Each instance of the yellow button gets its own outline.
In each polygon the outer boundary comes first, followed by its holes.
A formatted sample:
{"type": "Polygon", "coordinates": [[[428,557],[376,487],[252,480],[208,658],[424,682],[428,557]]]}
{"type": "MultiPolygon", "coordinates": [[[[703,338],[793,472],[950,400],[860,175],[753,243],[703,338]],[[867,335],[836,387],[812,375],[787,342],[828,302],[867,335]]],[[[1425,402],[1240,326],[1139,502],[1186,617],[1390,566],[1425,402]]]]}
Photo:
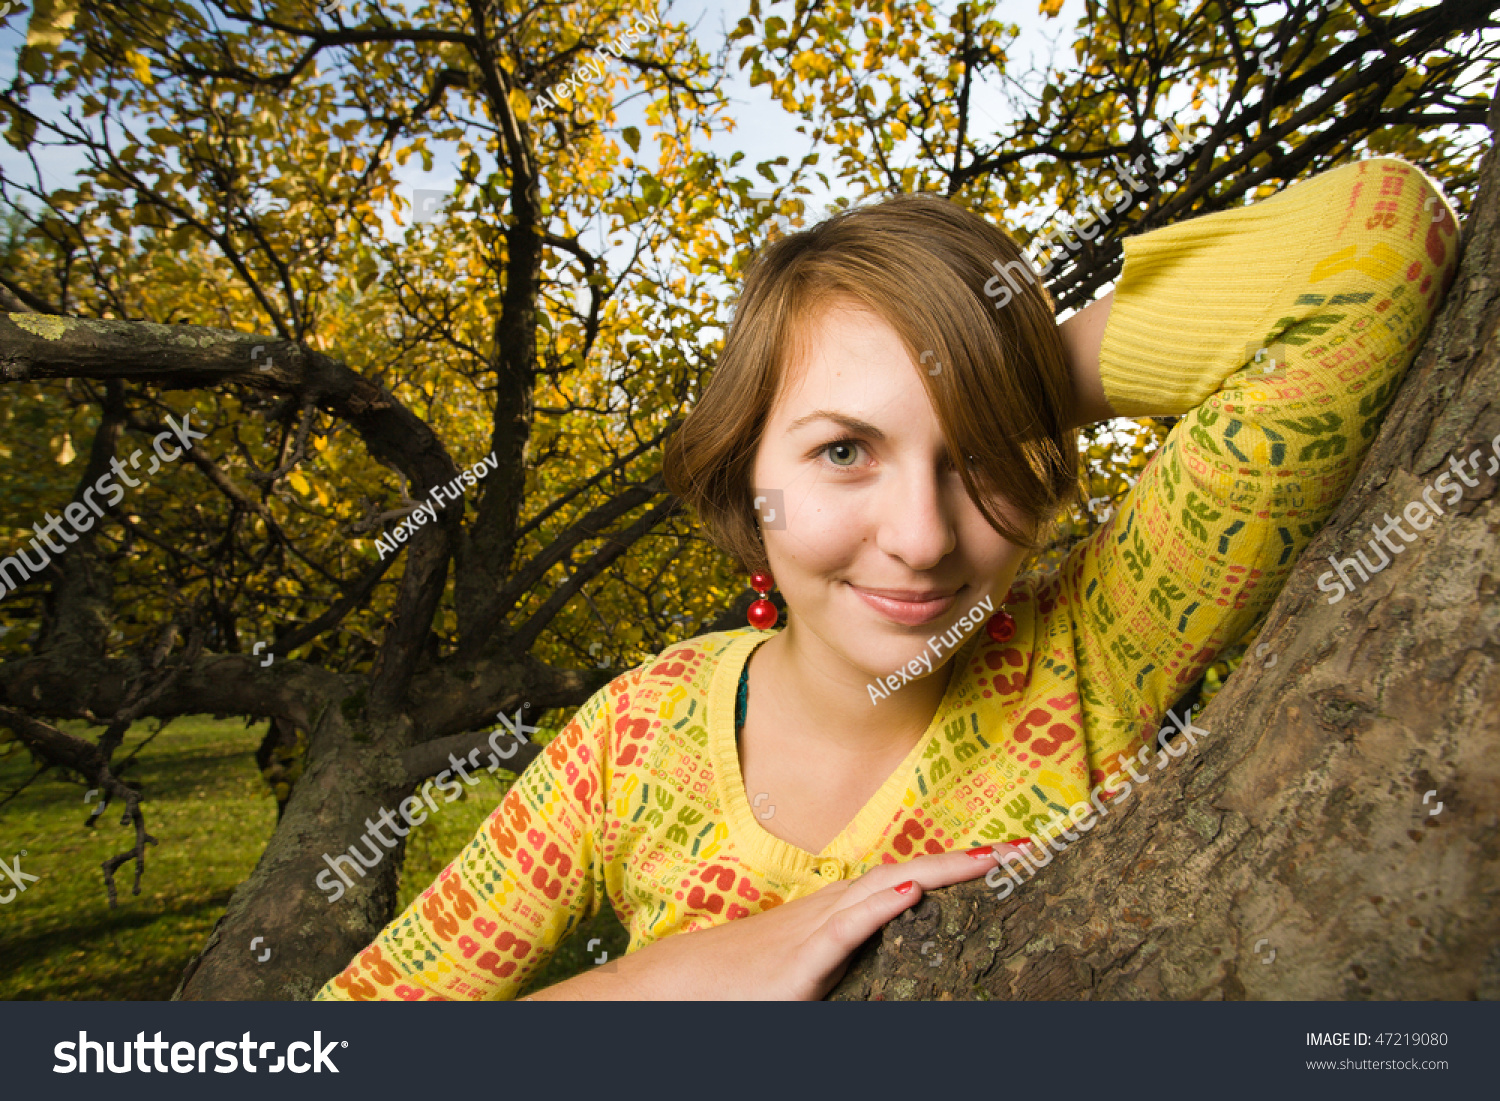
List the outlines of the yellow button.
{"type": "Polygon", "coordinates": [[[842,863],[835,859],[826,859],[821,862],[818,868],[818,875],[827,880],[838,880],[843,878],[844,870],[842,863]]]}

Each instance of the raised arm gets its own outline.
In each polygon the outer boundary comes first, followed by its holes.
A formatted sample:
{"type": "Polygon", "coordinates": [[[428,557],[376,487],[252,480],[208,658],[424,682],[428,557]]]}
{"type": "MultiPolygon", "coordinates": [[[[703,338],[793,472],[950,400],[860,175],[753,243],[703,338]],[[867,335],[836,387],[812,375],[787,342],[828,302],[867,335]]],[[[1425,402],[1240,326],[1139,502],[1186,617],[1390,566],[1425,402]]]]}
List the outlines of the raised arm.
{"type": "Polygon", "coordinates": [[[1110,291],[1059,325],[1059,335],[1063,342],[1074,386],[1076,405],[1070,427],[1080,427],[1100,421],[1112,419],[1119,415],[1109,403],[1101,377],[1100,356],[1103,340],[1115,293],[1110,291]]]}
{"type": "MultiPolygon", "coordinates": [[[[1272,604],[1301,550],[1320,529],[1346,491],[1457,267],[1454,212],[1421,170],[1394,158],[1375,158],[1326,172],[1252,206],[1209,215],[1125,240],[1125,264],[1098,349],[1099,376],[1110,406],[1122,416],[1182,415],[1109,524],[1071,552],[1059,574],[1061,604],[1069,608],[1092,778],[1097,783],[1146,736],[1224,648],[1238,641],[1272,604]]],[[[1085,364],[1095,335],[1094,319],[1079,315],[1073,342],[1085,364]]],[[[1086,366],[1079,371],[1081,393],[1093,385],[1086,366]]]]}

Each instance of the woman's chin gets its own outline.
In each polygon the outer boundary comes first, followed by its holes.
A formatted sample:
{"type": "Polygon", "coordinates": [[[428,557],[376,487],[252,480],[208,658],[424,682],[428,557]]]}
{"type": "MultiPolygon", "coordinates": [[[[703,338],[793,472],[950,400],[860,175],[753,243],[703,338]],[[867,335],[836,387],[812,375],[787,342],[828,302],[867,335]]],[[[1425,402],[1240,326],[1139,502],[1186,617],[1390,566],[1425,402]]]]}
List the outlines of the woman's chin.
{"type": "Polygon", "coordinates": [[[874,648],[849,655],[850,664],[861,671],[869,682],[882,689],[890,690],[893,682],[896,688],[915,683],[941,671],[942,665],[924,644],[907,640],[904,646],[874,648]]]}

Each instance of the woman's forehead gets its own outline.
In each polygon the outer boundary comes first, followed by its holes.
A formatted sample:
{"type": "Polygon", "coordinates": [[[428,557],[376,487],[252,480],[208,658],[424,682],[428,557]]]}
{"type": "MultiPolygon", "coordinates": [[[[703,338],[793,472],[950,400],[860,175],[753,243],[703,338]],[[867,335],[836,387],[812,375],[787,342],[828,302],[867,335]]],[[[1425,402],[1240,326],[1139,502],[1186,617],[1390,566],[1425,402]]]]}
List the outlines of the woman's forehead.
{"type": "Polygon", "coordinates": [[[795,421],[815,409],[835,409],[871,422],[878,416],[932,414],[931,405],[907,347],[892,327],[878,314],[858,304],[837,303],[808,318],[803,332],[792,344],[778,395],[771,414],[773,420],[795,421]]]}

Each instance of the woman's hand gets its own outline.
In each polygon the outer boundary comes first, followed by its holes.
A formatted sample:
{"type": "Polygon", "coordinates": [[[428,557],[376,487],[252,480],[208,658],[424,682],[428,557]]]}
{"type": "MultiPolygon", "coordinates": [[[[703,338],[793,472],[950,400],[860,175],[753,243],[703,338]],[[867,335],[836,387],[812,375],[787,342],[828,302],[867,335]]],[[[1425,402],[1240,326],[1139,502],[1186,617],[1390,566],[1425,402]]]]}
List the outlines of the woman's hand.
{"type": "Polygon", "coordinates": [[[924,856],[906,862],[881,865],[852,880],[831,883],[806,896],[756,914],[702,930],[668,936],[622,958],[607,971],[590,971],[533,995],[536,1000],[676,1000],[719,999],[742,1000],[818,1000],[828,993],[844,974],[853,951],[886,922],[918,903],[924,891],[978,878],[997,866],[1000,854],[1017,848],[1006,843],[972,850],[924,856]]]}

